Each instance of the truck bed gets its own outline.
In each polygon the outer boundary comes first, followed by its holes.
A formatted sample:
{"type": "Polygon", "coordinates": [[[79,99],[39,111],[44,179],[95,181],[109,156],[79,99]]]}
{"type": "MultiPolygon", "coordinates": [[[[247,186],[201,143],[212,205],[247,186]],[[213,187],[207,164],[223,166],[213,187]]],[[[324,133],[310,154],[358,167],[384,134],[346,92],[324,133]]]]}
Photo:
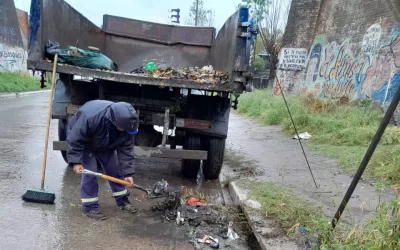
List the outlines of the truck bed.
{"type": "MultiPolygon", "coordinates": [[[[57,73],[74,75],[109,81],[136,84],[156,86],[165,87],[170,87],[192,89],[215,91],[232,92],[233,90],[233,86],[227,82],[226,84],[211,84],[199,83],[193,80],[179,79],[161,78],[151,77],[134,74],[127,73],[123,72],[118,72],[98,70],[91,69],[74,66],[63,64],[58,64],[57,69],[57,73]]],[[[54,64],[39,60],[28,60],[28,68],[32,70],[41,71],[46,71],[51,72],[54,64]]]]}

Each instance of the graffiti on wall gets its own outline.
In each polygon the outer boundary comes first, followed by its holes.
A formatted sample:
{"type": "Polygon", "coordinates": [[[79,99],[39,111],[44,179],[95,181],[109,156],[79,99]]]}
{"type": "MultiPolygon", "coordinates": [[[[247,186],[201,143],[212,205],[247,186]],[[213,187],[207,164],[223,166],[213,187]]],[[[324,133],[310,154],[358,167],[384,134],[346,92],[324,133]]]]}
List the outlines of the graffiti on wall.
{"type": "Polygon", "coordinates": [[[303,94],[312,92],[318,95],[322,98],[331,98],[336,99],[342,97],[346,97],[352,99],[369,97],[382,104],[391,100],[396,89],[400,82],[400,38],[398,32],[392,32],[389,41],[382,43],[382,27],[378,24],[374,24],[368,28],[363,38],[361,48],[358,53],[354,43],[347,39],[340,43],[334,42],[327,43],[323,36],[317,36],[314,41],[308,56],[300,91],[303,94]]]}
{"type": "Polygon", "coordinates": [[[9,72],[20,71],[26,69],[26,57],[27,59],[26,51],[22,48],[14,46],[9,46],[4,44],[0,44],[0,72],[3,71],[11,71],[9,72]]]}

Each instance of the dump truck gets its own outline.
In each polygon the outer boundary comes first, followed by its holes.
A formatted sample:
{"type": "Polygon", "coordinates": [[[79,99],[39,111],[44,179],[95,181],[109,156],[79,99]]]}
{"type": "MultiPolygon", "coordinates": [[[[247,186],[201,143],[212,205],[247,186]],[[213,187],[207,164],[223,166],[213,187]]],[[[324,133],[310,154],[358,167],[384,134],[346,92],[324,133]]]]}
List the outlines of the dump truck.
{"type": "Polygon", "coordinates": [[[52,119],[58,119],[59,140],[53,141],[53,150],[60,150],[66,161],[66,127],[71,116],[87,101],[98,99],[129,102],[139,112],[140,121],[139,133],[135,136],[134,152],[136,156],[143,156],[182,159],[182,176],[189,178],[196,177],[201,164],[205,178],[215,179],[219,177],[223,163],[228,127],[230,110],[237,107],[239,95],[252,89],[253,65],[257,32],[257,22],[250,16],[248,8],[241,8],[231,15],[217,34],[216,29],[212,27],[199,27],[162,24],[109,15],[104,15],[102,28],[98,27],[63,0],[32,0],[30,12],[28,58],[28,68],[35,72],[52,72],[53,63],[46,59],[46,40],[58,42],[60,47],[73,46],[85,49],[91,47],[96,48],[118,65],[118,71],[110,71],[86,68],[65,64],[58,64],[52,115],[52,119]],[[133,72],[150,62],[157,66],[163,65],[172,68],[187,67],[200,68],[211,65],[213,70],[226,73],[228,77],[226,81],[214,82],[201,82],[188,79],[178,79],[171,77],[157,77],[137,74],[133,72]]]}

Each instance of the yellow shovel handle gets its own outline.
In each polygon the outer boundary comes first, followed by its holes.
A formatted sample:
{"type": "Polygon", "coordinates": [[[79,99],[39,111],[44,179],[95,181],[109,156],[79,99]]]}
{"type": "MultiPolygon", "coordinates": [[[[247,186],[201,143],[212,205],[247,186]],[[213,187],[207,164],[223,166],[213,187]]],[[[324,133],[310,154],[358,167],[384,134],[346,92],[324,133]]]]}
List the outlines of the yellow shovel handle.
{"type": "Polygon", "coordinates": [[[129,182],[116,178],[106,175],[102,174],[101,177],[102,178],[106,180],[114,182],[128,187],[131,187],[131,184],[129,182]]]}

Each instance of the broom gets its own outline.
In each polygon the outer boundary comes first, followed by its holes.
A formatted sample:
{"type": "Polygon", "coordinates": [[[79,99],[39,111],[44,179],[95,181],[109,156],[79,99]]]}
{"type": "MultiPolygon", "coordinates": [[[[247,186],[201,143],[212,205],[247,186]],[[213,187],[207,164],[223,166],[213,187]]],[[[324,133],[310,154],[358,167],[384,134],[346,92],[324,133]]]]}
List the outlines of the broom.
{"type": "Polygon", "coordinates": [[[43,162],[42,167],[41,182],[41,186],[40,190],[28,190],[22,197],[23,201],[31,202],[49,204],[54,204],[55,194],[44,191],[44,186],[46,166],[47,156],[48,142],[50,125],[52,109],[53,101],[53,97],[55,85],[56,68],[57,66],[58,54],[55,54],[54,61],[52,78],[50,98],[48,111],[47,122],[45,141],[44,154],[43,162]]]}

